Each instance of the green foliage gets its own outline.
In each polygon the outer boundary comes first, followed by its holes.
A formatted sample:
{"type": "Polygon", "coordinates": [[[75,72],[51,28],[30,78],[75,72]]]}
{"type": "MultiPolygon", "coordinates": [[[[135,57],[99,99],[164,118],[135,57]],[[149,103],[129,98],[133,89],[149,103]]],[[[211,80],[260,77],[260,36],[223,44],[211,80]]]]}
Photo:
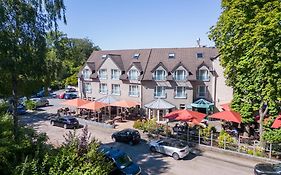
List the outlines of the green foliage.
{"type": "Polygon", "coordinates": [[[5,102],[0,102],[0,115],[2,115],[6,113],[9,107],[9,104],[5,102]]]}
{"type": "Polygon", "coordinates": [[[281,28],[280,24],[281,18],[281,0],[270,0],[266,1],[262,0],[234,0],[230,1],[226,0],[222,0],[222,13],[216,25],[212,28],[209,36],[215,43],[219,50],[221,64],[225,69],[225,73],[227,80],[227,84],[233,87],[234,91],[234,96],[232,108],[242,114],[244,123],[249,123],[253,121],[252,114],[256,111],[263,108],[266,105],[270,114],[277,114],[280,108],[278,108],[281,98],[281,56],[280,52],[281,48],[280,42],[281,34],[281,28]]]}
{"type": "Polygon", "coordinates": [[[228,146],[234,143],[235,143],[235,141],[228,133],[223,130],[220,132],[220,134],[218,138],[218,144],[220,148],[224,148],[224,144],[226,147],[228,146]]]}
{"type": "Polygon", "coordinates": [[[26,109],[31,110],[35,109],[36,107],[36,102],[35,102],[31,100],[27,100],[26,99],[25,104],[26,109]]]}
{"type": "Polygon", "coordinates": [[[265,138],[263,139],[271,143],[280,143],[281,141],[281,129],[276,129],[272,130],[269,130],[265,132],[264,133],[263,137],[265,138]]]}
{"type": "Polygon", "coordinates": [[[206,139],[210,139],[211,135],[211,133],[216,131],[215,127],[211,126],[209,126],[207,127],[202,129],[201,127],[200,130],[200,136],[206,139]]]}
{"type": "Polygon", "coordinates": [[[133,128],[140,129],[144,128],[143,127],[143,122],[140,120],[136,120],[135,122],[134,120],[133,128]]]}

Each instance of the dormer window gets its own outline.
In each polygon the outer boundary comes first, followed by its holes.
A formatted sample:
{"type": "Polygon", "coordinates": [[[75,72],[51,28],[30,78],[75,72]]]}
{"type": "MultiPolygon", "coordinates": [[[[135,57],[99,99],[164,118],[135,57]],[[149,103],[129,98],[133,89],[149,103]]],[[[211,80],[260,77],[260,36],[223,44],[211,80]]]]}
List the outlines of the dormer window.
{"type": "Polygon", "coordinates": [[[102,54],[102,59],[104,59],[108,56],[105,54],[103,56],[102,54]]]}
{"type": "Polygon", "coordinates": [[[90,77],[91,73],[89,69],[84,69],[83,72],[83,78],[86,79],[90,79],[90,77]]]}
{"type": "Polygon", "coordinates": [[[183,70],[176,70],[174,74],[174,79],[177,81],[183,81],[187,80],[187,71],[183,70]]]}
{"type": "Polygon", "coordinates": [[[128,79],[131,80],[138,80],[138,75],[139,77],[138,73],[139,75],[138,70],[134,69],[131,69],[128,74],[128,79]]]}
{"type": "Polygon", "coordinates": [[[107,70],[105,69],[100,69],[99,72],[99,79],[107,79],[107,70]]]}
{"type": "Polygon", "coordinates": [[[170,59],[174,59],[175,57],[175,53],[169,53],[168,59],[169,58],[170,59]]]}
{"type": "Polygon", "coordinates": [[[198,79],[202,81],[209,81],[209,77],[208,70],[206,69],[200,69],[199,71],[199,75],[198,79]]]}
{"type": "Polygon", "coordinates": [[[202,57],[203,59],[203,53],[197,53],[197,58],[201,59],[202,57]]]}
{"type": "Polygon", "coordinates": [[[158,81],[162,81],[166,80],[166,71],[164,70],[156,70],[154,73],[154,80],[158,81]]]}
{"type": "Polygon", "coordinates": [[[111,79],[114,80],[119,80],[120,76],[120,71],[117,69],[111,69],[111,79]]]}
{"type": "Polygon", "coordinates": [[[141,54],[137,53],[135,54],[134,54],[132,58],[134,59],[138,59],[140,55],[141,54]]]}

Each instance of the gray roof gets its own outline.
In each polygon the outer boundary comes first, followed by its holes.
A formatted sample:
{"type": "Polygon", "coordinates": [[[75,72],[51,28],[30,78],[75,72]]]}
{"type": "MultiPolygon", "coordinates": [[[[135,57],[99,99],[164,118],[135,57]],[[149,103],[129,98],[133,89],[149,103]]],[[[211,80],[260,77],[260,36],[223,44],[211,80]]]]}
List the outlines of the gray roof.
{"type": "MultiPolygon", "coordinates": [[[[205,65],[210,68],[212,67],[212,63],[211,59],[218,56],[218,49],[211,47],[195,47],[191,48],[163,48],[143,49],[115,50],[93,51],[86,64],[91,65],[90,67],[97,70],[93,70],[93,72],[97,71],[106,59],[101,58],[104,55],[108,55],[119,68],[126,73],[129,71],[130,67],[134,66],[138,69],[144,73],[140,76],[140,80],[152,80],[152,71],[156,69],[157,67],[162,65],[169,72],[173,72],[177,67],[181,65],[187,69],[190,73],[189,80],[196,80],[196,73],[199,66],[205,65]],[[169,53],[174,53],[176,58],[169,59],[169,53]],[[197,53],[203,53],[203,58],[197,58],[197,53]],[[138,59],[133,58],[134,54],[140,54],[138,59]]],[[[126,79],[125,74],[121,79],[126,79]]],[[[96,75],[91,77],[97,77],[96,75]]]]}
{"type": "Polygon", "coordinates": [[[168,102],[162,99],[157,99],[149,103],[144,105],[144,107],[151,109],[169,109],[174,108],[176,107],[172,104],[171,104],[168,102]]]}

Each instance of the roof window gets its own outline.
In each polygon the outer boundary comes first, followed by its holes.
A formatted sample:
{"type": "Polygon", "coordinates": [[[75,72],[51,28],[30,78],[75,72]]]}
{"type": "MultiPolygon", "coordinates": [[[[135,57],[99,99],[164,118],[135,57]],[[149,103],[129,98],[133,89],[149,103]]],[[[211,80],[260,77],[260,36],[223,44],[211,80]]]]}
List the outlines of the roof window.
{"type": "Polygon", "coordinates": [[[197,58],[203,58],[203,53],[197,53],[197,58]]]}
{"type": "Polygon", "coordinates": [[[174,59],[175,57],[175,53],[169,53],[168,59],[169,58],[170,59],[174,59]]]}
{"type": "Polygon", "coordinates": [[[134,59],[138,59],[140,55],[141,54],[137,53],[135,54],[134,54],[132,58],[134,59]]]}

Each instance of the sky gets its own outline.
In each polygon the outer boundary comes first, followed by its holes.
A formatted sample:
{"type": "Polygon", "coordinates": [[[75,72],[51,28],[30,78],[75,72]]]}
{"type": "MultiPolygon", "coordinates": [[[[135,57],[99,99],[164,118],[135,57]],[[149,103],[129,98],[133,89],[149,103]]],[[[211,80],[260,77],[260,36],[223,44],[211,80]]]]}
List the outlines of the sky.
{"type": "Polygon", "coordinates": [[[215,25],[218,18],[221,12],[220,4],[220,0],[65,0],[66,10],[67,26],[60,22],[60,29],[71,38],[88,38],[96,45],[100,46],[101,50],[129,49],[152,48],[167,48],[194,47],[198,46],[196,41],[199,37],[201,45],[214,46],[214,43],[208,39],[208,32],[211,26],[215,25]]]}

